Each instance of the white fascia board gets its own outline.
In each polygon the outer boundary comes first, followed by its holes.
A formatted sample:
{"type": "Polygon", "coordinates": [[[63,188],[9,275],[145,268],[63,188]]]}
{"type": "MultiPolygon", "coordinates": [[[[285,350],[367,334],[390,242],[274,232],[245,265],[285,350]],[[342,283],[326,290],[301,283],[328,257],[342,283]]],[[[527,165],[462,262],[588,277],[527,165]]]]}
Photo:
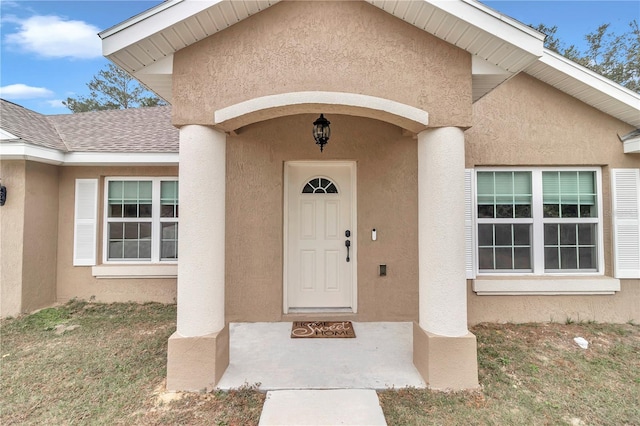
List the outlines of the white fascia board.
{"type": "Polygon", "coordinates": [[[514,19],[500,13],[474,0],[451,1],[449,0],[434,0],[429,2],[440,9],[456,17],[525,51],[537,57],[541,57],[543,55],[545,35],[522,23],[514,19]]]}
{"type": "Polygon", "coordinates": [[[69,166],[98,165],[110,166],[125,165],[178,165],[179,161],[179,157],[178,153],[117,153],[70,152],[65,155],[64,165],[69,166]]]}
{"type": "Polygon", "coordinates": [[[0,144],[0,157],[4,160],[26,160],[57,165],[72,166],[99,166],[142,165],[146,166],[159,165],[178,165],[179,161],[179,153],[113,153],[91,152],[75,152],[65,153],[54,149],[27,144],[20,142],[4,142],[0,144]]]}
{"type": "Polygon", "coordinates": [[[98,34],[102,41],[103,56],[108,56],[149,37],[172,26],[179,22],[205,10],[225,0],[199,0],[195,1],[179,0],[169,0],[141,14],[136,16],[98,34]]]}
{"type": "Polygon", "coordinates": [[[623,103],[636,110],[640,115],[640,95],[598,74],[570,60],[559,54],[548,49],[545,49],[544,54],[539,61],[563,73],[569,77],[574,78],[611,97],[623,103]]]}
{"type": "Polygon", "coordinates": [[[640,154],[640,138],[635,138],[624,142],[623,141],[624,151],[625,154],[629,153],[640,154]]]}
{"type": "Polygon", "coordinates": [[[21,139],[19,137],[14,135],[11,133],[0,128],[0,140],[17,140],[21,139]]]}
{"type": "Polygon", "coordinates": [[[0,144],[0,157],[4,160],[27,160],[51,164],[58,165],[62,164],[64,161],[65,153],[54,149],[32,145],[21,142],[4,142],[0,144]]]}

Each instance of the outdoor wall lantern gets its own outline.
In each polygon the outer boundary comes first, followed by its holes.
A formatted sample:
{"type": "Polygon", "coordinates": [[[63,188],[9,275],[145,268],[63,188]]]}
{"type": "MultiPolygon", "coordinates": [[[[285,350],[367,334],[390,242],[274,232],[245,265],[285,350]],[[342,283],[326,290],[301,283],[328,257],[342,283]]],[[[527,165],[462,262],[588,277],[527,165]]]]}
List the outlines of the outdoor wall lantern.
{"type": "Polygon", "coordinates": [[[321,114],[319,118],[313,123],[313,136],[315,140],[317,145],[320,145],[321,152],[323,152],[324,145],[326,145],[330,137],[330,122],[321,114]]]}
{"type": "Polygon", "coordinates": [[[2,185],[1,184],[1,179],[0,182],[0,206],[4,206],[4,205],[6,201],[6,193],[7,195],[6,187],[2,185]]]}

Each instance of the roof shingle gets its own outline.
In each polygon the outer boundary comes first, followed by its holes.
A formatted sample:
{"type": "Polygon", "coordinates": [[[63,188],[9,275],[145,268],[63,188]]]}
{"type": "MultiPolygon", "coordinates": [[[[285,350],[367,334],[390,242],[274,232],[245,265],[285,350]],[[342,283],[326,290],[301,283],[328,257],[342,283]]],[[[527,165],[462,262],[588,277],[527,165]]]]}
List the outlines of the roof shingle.
{"type": "Polygon", "coordinates": [[[68,152],[178,153],[179,131],[171,123],[171,106],[167,106],[100,111],[70,114],[45,116],[2,99],[0,113],[2,118],[0,128],[20,137],[24,142],[68,152]]]}

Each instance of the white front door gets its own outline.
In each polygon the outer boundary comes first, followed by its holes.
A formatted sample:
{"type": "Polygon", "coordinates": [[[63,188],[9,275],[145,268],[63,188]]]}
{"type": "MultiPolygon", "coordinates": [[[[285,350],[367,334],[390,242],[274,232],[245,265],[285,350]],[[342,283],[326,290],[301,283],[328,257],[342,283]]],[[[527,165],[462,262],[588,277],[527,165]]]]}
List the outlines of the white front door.
{"type": "Polygon", "coordinates": [[[348,308],[355,312],[355,208],[355,162],[290,162],[285,164],[285,291],[284,310],[286,314],[290,309],[301,308],[309,309],[348,308]]]}

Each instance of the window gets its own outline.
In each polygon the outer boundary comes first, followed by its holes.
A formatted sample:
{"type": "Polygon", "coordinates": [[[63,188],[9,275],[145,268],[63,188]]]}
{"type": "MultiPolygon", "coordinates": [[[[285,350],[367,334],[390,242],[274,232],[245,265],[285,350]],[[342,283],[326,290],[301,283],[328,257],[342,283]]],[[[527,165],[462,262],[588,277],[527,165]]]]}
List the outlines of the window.
{"type": "Polygon", "coordinates": [[[178,224],[179,208],[178,181],[174,178],[107,178],[106,182],[105,195],[105,241],[104,256],[106,262],[147,262],[176,261],[178,257],[178,224]]]}
{"type": "Polygon", "coordinates": [[[338,193],[336,185],[328,179],[324,178],[314,178],[309,181],[305,186],[302,191],[302,193],[338,193]]]}
{"type": "Polygon", "coordinates": [[[578,273],[600,272],[602,265],[600,260],[601,242],[601,219],[599,193],[599,169],[513,169],[509,170],[479,170],[476,176],[477,251],[478,271],[482,273],[578,273]]]}

